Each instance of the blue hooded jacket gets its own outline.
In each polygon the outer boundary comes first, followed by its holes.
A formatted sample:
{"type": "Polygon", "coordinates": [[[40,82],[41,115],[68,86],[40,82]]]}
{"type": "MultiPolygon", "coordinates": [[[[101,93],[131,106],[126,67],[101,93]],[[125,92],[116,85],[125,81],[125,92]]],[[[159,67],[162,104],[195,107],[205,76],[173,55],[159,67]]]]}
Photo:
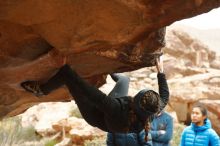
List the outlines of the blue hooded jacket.
{"type": "Polygon", "coordinates": [[[205,119],[204,124],[203,126],[197,126],[193,123],[191,123],[191,125],[185,128],[183,132],[181,137],[181,141],[180,146],[220,146],[220,142],[219,138],[217,134],[211,127],[211,123],[209,119],[205,119]]]}
{"type": "Polygon", "coordinates": [[[107,142],[106,140],[107,146],[152,146],[152,143],[150,139],[151,139],[150,136],[149,138],[150,134],[148,135],[149,140],[150,141],[145,141],[145,131],[143,130],[139,133],[138,137],[136,133],[114,133],[114,136],[113,133],[108,133],[107,136],[107,142]]]}
{"type": "Polygon", "coordinates": [[[151,123],[151,128],[150,133],[152,138],[153,146],[170,146],[170,140],[172,139],[173,131],[173,120],[172,116],[167,113],[168,112],[162,111],[160,115],[158,116],[155,115],[152,122],[151,123]],[[159,130],[164,130],[165,132],[165,134],[160,134],[159,130]]]}

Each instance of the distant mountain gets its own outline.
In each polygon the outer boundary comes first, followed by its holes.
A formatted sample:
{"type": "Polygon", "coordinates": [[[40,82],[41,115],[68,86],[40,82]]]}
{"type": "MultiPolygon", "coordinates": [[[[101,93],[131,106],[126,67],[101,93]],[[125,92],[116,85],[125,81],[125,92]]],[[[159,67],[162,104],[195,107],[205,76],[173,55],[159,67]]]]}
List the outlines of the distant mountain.
{"type": "Polygon", "coordinates": [[[198,29],[193,27],[177,24],[172,24],[172,25],[167,28],[170,29],[180,29],[185,32],[186,32],[193,37],[199,40],[203,43],[207,45],[210,49],[211,50],[215,51],[219,56],[220,54],[220,29],[198,29]]]}

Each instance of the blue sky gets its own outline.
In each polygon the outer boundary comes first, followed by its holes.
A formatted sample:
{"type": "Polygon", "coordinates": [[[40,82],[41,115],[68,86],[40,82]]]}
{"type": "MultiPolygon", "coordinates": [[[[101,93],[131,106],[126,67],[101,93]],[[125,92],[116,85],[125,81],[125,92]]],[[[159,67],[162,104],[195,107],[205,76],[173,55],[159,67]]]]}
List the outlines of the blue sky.
{"type": "Polygon", "coordinates": [[[214,9],[211,11],[207,13],[202,14],[192,18],[186,19],[176,22],[174,23],[177,24],[181,24],[189,26],[198,28],[199,29],[216,29],[216,28],[220,29],[220,8],[216,9],[214,9]]]}

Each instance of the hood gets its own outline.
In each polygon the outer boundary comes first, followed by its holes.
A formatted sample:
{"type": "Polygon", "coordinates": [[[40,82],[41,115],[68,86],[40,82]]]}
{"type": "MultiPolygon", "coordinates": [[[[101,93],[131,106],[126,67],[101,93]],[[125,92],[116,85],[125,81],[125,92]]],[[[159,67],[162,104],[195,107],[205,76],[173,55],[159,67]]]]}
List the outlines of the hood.
{"type": "Polygon", "coordinates": [[[150,92],[149,91],[159,95],[158,93],[152,90],[147,89],[143,89],[145,90],[142,90],[135,95],[134,100],[135,107],[135,111],[137,115],[140,120],[144,121],[149,117],[154,114],[156,113],[145,109],[141,107],[141,100],[143,96],[144,96],[146,92],[150,92]]]}
{"type": "Polygon", "coordinates": [[[211,123],[209,119],[207,117],[204,121],[204,125],[200,126],[198,126],[193,123],[191,123],[191,125],[194,130],[194,131],[198,132],[196,131],[203,131],[207,129],[210,129],[211,127],[211,123]]]}

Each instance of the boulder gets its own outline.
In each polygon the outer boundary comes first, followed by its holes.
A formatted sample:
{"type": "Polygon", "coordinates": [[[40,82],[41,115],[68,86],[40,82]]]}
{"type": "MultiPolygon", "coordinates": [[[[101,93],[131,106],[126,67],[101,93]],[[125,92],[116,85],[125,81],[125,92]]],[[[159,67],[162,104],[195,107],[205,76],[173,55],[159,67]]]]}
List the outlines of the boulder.
{"type": "Polygon", "coordinates": [[[42,103],[34,106],[30,108],[24,113],[21,116],[22,122],[22,126],[24,127],[33,126],[36,132],[40,135],[44,137],[50,137],[51,135],[59,141],[62,141],[57,145],[64,145],[64,143],[71,143],[81,145],[87,140],[91,140],[98,137],[103,137],[106,133],[96,128],[89,125],[85,120],[81,118],[77,118],[77,113],[73,111],[75,111],[79,112],[76,105],[74,101],[70,102],[62,102],[42,103]]]}
{"type": "Polygon", "coordinates": [[[193,104],[199,102],[203,103],[207,108],[209,112],[209,117],[215,130],[220,134],[220,129],[219,125],[220,121],[219,117],[220,113],[219,112],[220,88],[220,75],[219,77],[220,72],[219,68],[215,67],[212,62],[219,62],[219,56],[217,56],[215,52],[209,50],[209,48],[203,44],[201,42],[190,37],[187,33],[169,28],[166,39],[167,39],[167,45],[165,49],[164,48],[165,55],[168,60],[168,64],[165,63],[165,70],[169,79],[168,82],[170,90],[170,101],[169,105],[174,109],[177,115],[178,121],[188,124],[191,122],[190,115],[192,108],[193,104]],[[174,51],[170,50],[176,50],[174,51]]]}
{"type": "MultiPolygon", "coordinates": [[[[219,133],[219,122],[220,124],[219,115],[218,100],[220,100],[220,71],[217,67],[212,67],[211,63],[219,61],[219,56],[217,56],[215,52],[211,51],[208,47],[198,40],[194,39],[186,33],[169,27],[167,31],[166,39],[167,43],[166,47],[164,49],[164,68],[168,81],[170,92],[170,96],[169,107],[175,111],[178,121],[182,123],[188,124],[191,122],[190,115],[192,108],[193,104],[199,102],[204,102],[210,114],[210,119],[212,123],[214,129],[219,133]],[[202,54],[207,57],[196,56],[196,54],[202,54]],[[196,46],[192,44],[196,44],[196,46]]],[[[142,89],[146,88],[150,88],[158,91],[158,87],[156,78],[155,74],[156,70],[155,67],[141,69],[133,72],[126,73],[131,77],[130,89],[136,92],[129,95],[134,95],[142,89]]]]}
{"type": "Polygon", "coordinates": [[[130,71],[141,68],[155,65],[155,58],[161,55],[161,49],[164,45],[164,32],[165,27],[178,20],[195,16],[209,11],[220,6],[220,1],[200,0],[187,1],[183,0],[157,2],[148,0],[143,1],[135,0],[130,1],[124,0],[98,0],[94,1],[90,0],[73,1],[67,0],[31,0],[17,1],[5,0],[0,2],[0,77],[0,85],[1,91],[0,100],[2,101],[0,105],[0,118],[16,115],[23,112],[29,107],[41,102],[56,101],[68,101],[72,99],[66,89],[60,89],[43,98],[38,98],[29,93],[25,92],[20,86],[21,82],[27,80],[34,80],[45,81],[61,67],[63,58],[67,57],[67,63],[71,65],[80,75],[94,85],[99,86],[105,82],[106,73],[130,71]]]}
{"type": "Polygon", "coordinates": [[[78,118],[74,117],[70,117],[66,119],[63,119],[57,122],[52,124],[53,129],[58,133],[59,132],[60,132],[66,136],[63,137],[68,137],[71,139],[72,143],[79,145],[83,145],[86,140],[92,140],[95,138],[99,137],[103,137],[106,133],[102,131],[97,128],[91,126],[83,119],[78,118]]]}

